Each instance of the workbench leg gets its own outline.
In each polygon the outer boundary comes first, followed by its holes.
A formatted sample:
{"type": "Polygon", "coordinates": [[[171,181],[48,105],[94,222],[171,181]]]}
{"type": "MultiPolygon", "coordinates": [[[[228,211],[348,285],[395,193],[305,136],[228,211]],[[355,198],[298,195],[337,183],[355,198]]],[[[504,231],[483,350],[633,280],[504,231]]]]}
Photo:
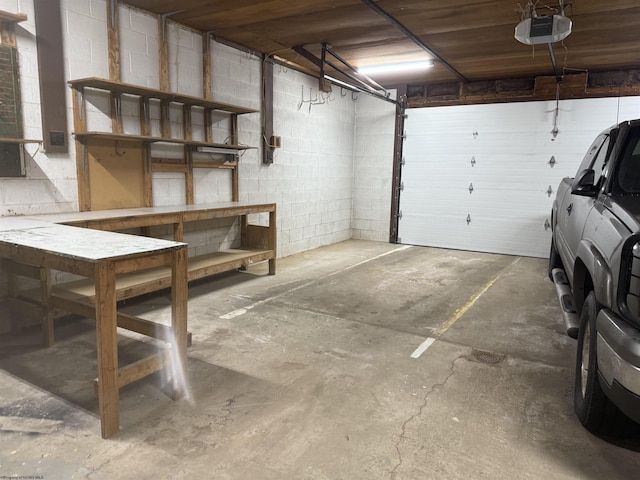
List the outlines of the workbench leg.
{"type": "Polygon", "coordinates": [[[269,213],[269,248],[273,250],[274,254],[274,258],[268,261],[269,267],[269,275],[276,275],[276,261],[275,257],[277,254],[277,233],[276,214],[275,210],[269,213]]]}
{"type": "Polygon", "coordinates": [[[113,262],[103,262],[96,265],[95,278],[95,297],[96,331],[98,382],[98,391],[102,438],[107,438],[119,431],[119,397],[118,374],[117,326],[117,317],[115,287],[115,267],[113,262]]]}
{"type": "Polygon", "coordinates": [[[53,311],[51,295],[52,295],[51,277],[49,268],[40,268],[40,290],[42,314],[42,322],[43,344],[46,347],[51,347],[54,342],[53,319],[53,311]]]}
{"type": "Polygon", "coordinates": [[[172,263],[172,325],[173,339],[171,347],[172,349],[172,365],[173,399],[177,400],[184,397],[187,392],[186,370],[187,354],[187,304],[188,298],[187,275],[187,250],[186,246],[174,252],[172,263]]]}

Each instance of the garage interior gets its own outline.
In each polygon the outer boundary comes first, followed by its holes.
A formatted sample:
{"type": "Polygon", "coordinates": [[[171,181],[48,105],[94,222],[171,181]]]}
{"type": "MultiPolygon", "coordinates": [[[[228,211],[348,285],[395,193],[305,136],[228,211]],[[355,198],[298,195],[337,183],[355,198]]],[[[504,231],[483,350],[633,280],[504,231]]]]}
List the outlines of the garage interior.
{"type": "Polygon", "coordinates": [[[0,0],[3,63],[0,144],[2,148],[0,251],[3,259],[0,283],[0,476],[23,478],[417,479],[422,478],[635,478],[640,465],[638,433],[605,439],[585,431],[572,410],[576,341],[567,337],[554,287],[547,277],[548,217],[559,180],[574,173],[595,134],[619,121],[640,117],[639,6],[629,0],[560,3],[330,0],[290,1],[0,0]],[[565,15],[574,23],[568,37],[551,43],[525,45],[514,38],[514,28],[533,14],[565,15]],[[360,74],[359,67],[418,62],[433,63],[426,71],[360,74]],[[17,252],[15,231],[27,235],[41,228],[57,239],[40,236],[17,252]],[[105,339],[118,322],[116,353],[105,351],[105,339]],[[116,258],[121,239],[130,239],[127,252],[116,258]]]}

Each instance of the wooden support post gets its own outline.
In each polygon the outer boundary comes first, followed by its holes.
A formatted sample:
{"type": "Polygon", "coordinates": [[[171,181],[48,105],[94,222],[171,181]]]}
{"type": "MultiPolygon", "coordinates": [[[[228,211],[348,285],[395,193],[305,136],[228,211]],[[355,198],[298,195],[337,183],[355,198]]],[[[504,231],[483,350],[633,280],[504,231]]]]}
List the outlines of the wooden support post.
{"type": "MultiPolygon", "coordinates": [[[[86,150],[86,143],[75,140],[76,161],[76,165],[78,192],[78,202],[80,211],[86,211],[91,210],[89,179],[89,169],[86,150]]],[[[74,120],[74,129],[76,133],[83,133],[87,131],[86,112],[86,101],[84,95],[83,87],[74,86],[72,90],[72,105],[74,120]]]]}
{"type": "Polygon", "coordinates": [[[192,140],[192,125],[191,110],[191,106],[184,104],[183,107],[183,136],[184,140],[192,140]]]}
{"type": "Polygon", "coordinates": [[[274,150],[271,146],[271,138],[274,134],[274,116],[273,101],[274,93],[273,60],[267,57],[262,63],[262,76],[263,98],[263,109],[262,113],[263,117],[263,136],[262,145],[263,155],[262,162],[265,164],[272,164],[274,160],[274,150]]]}
{"type": "Polygon", "coordinates": [[[184,146],[184,153],[187,165],[187,169],[185,175],[185,182],[186,202],[188,205],[192,205],[195,203],[195,199],[193,179],[193,160],[192,149],[188,146],[184,146]]]}
{"type": "Polygon", "coordinates": [[[205,108],[204,113],[204,118],[205,138],[205,142],[209,143],[213,143],[212,119],[212,112],[214,111],[208,108],[205,108]]]}
{"type": "Polygon", "coordinates": [[[161,112],[161,117],[160,121],[161,125],[161,136],[168,139],[171,138],[171,125],[170,104],[168,100],[161,100],[160,104],[161,112]]]}
{"type": "MultiPolygon", "coordinates": [[[[232,170],[232,201],[236,202],[239,201],[239,183],[238,160],[239,156],[237,154],[234,159],[236,164],[232,170]]],[[[238,115],[233,113],[230,117],[231,126],[232,142],[235,145],[237,145],[239,141],[239,136],[238,115]]]]}
{"type": "Polygon", "coordinates": [[[0,21],[0,41],[3,45],[12,46],[16,47],[15,27],[15,23],[11,22],[0,21]]]}
{"type": "Polygon", "coordinates": [[[108,49],[109,71],[109,79],[113,81],[120,81],[121,77],[120,66],[120,51],[118,25],[119,25],[118,10],[118,0],[107,0],[106,4],[107,14],[108,49]]]}
{"type": "Polygon", "coordinates": [[[168,57],[168,44],[165,33],[165,25],[166,19],[161,15],[157,15],[158,23],[158,47],[159,69],[159,89],[162,91],[169,91],[169,80],[168,57]]]}
{"type": "Polygon", "coordinates": [[[184,225],[183,221],[180,221],[180,222],[173,224],[173,240],[178,242],[182,242],[183,241],[183,237],[184,225]]]}
{"type": "Polygon", "coordinates": [[[277,243],[277,232],[276,213],[275,209],[269,213],[269,249],[273,250],[274,254],[274,258],[273,258],[268,261],[269,267],[269,275],[276,275],[276,265],[277,243]]]}
{"type": "Polygon", "coordinates": [[[52,288],[50,274],[50,269],[41,266],[40,271],[40,299],[42,311],[42,323],[43,345],[46,347],[51,347],[54,342],[53,311],[52,300],[52,288]]]}
{"type": "Polygon", "coordinates": [[[146,142],[143,146],[143,152],[144,157],[143,164],[143,201],[145,206],[149,207],[153,206],[153,178],[151,152],[151,145],[146,142]]]}
{"type": "Polygon", "coordinates": [[[173,376],[173,398],[176,400],[185,396],[187,392],[186,365],[187,363],[187,301],[188,297],[187,284],[187,250],[186,246],[175,251],[173,255],[171,268],[172,272],[172,286],[171,290],[172,306],[172,310],[171,325],[174,338],[171,345],[172,352],[173,376]]]}
{"type": "Polygon", "coordinates": [[[203,32],[202,35],[203,44],[202,48],[203,54],[203,97],[207,100],[212,100],[212,68],[211,51],[210,44],[211,46],[210,32],[203,32]]]}
{"type": "Polygon", "coordinates": [[[102,438],[107,438],[119,431],[119,397],[118,374],[117,326],[116,294],[115,289],[115,264],[110,261],[103,261],[96,266],[95,273],[95,302],[98,378],[99,382],[98,391],[102,438]]]}

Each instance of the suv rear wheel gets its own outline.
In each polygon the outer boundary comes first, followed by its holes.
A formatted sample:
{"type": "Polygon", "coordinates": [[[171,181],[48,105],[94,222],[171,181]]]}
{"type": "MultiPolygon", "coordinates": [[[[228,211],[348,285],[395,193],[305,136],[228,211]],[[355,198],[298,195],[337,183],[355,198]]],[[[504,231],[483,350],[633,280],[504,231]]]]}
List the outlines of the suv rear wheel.
{"type": "Polygon", "coordinates": [[[580,421],[585,428],[593,433],[599,434],[620,435],[624,433],[632,422],[612,403],[604,393],[600,384],[597,362],[597,340],[596,319],[601,306],[598,302],[592,290],[587,296],[582,309],[579,328],[576,361],[574,400],[575,411],[580,421]]]}

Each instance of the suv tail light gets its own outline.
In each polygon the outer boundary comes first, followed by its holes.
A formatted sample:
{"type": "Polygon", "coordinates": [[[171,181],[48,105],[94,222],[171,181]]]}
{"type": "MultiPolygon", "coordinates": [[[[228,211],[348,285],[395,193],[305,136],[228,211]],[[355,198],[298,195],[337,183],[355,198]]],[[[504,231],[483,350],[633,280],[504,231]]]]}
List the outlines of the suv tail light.
{"type": "Polygon", "coordinates": [[[640,233],[636,233],[628,238],[622,247],[617,297],[617,302],[619,310],[624,319],[635,326],[640,327],[640,233]]]}

